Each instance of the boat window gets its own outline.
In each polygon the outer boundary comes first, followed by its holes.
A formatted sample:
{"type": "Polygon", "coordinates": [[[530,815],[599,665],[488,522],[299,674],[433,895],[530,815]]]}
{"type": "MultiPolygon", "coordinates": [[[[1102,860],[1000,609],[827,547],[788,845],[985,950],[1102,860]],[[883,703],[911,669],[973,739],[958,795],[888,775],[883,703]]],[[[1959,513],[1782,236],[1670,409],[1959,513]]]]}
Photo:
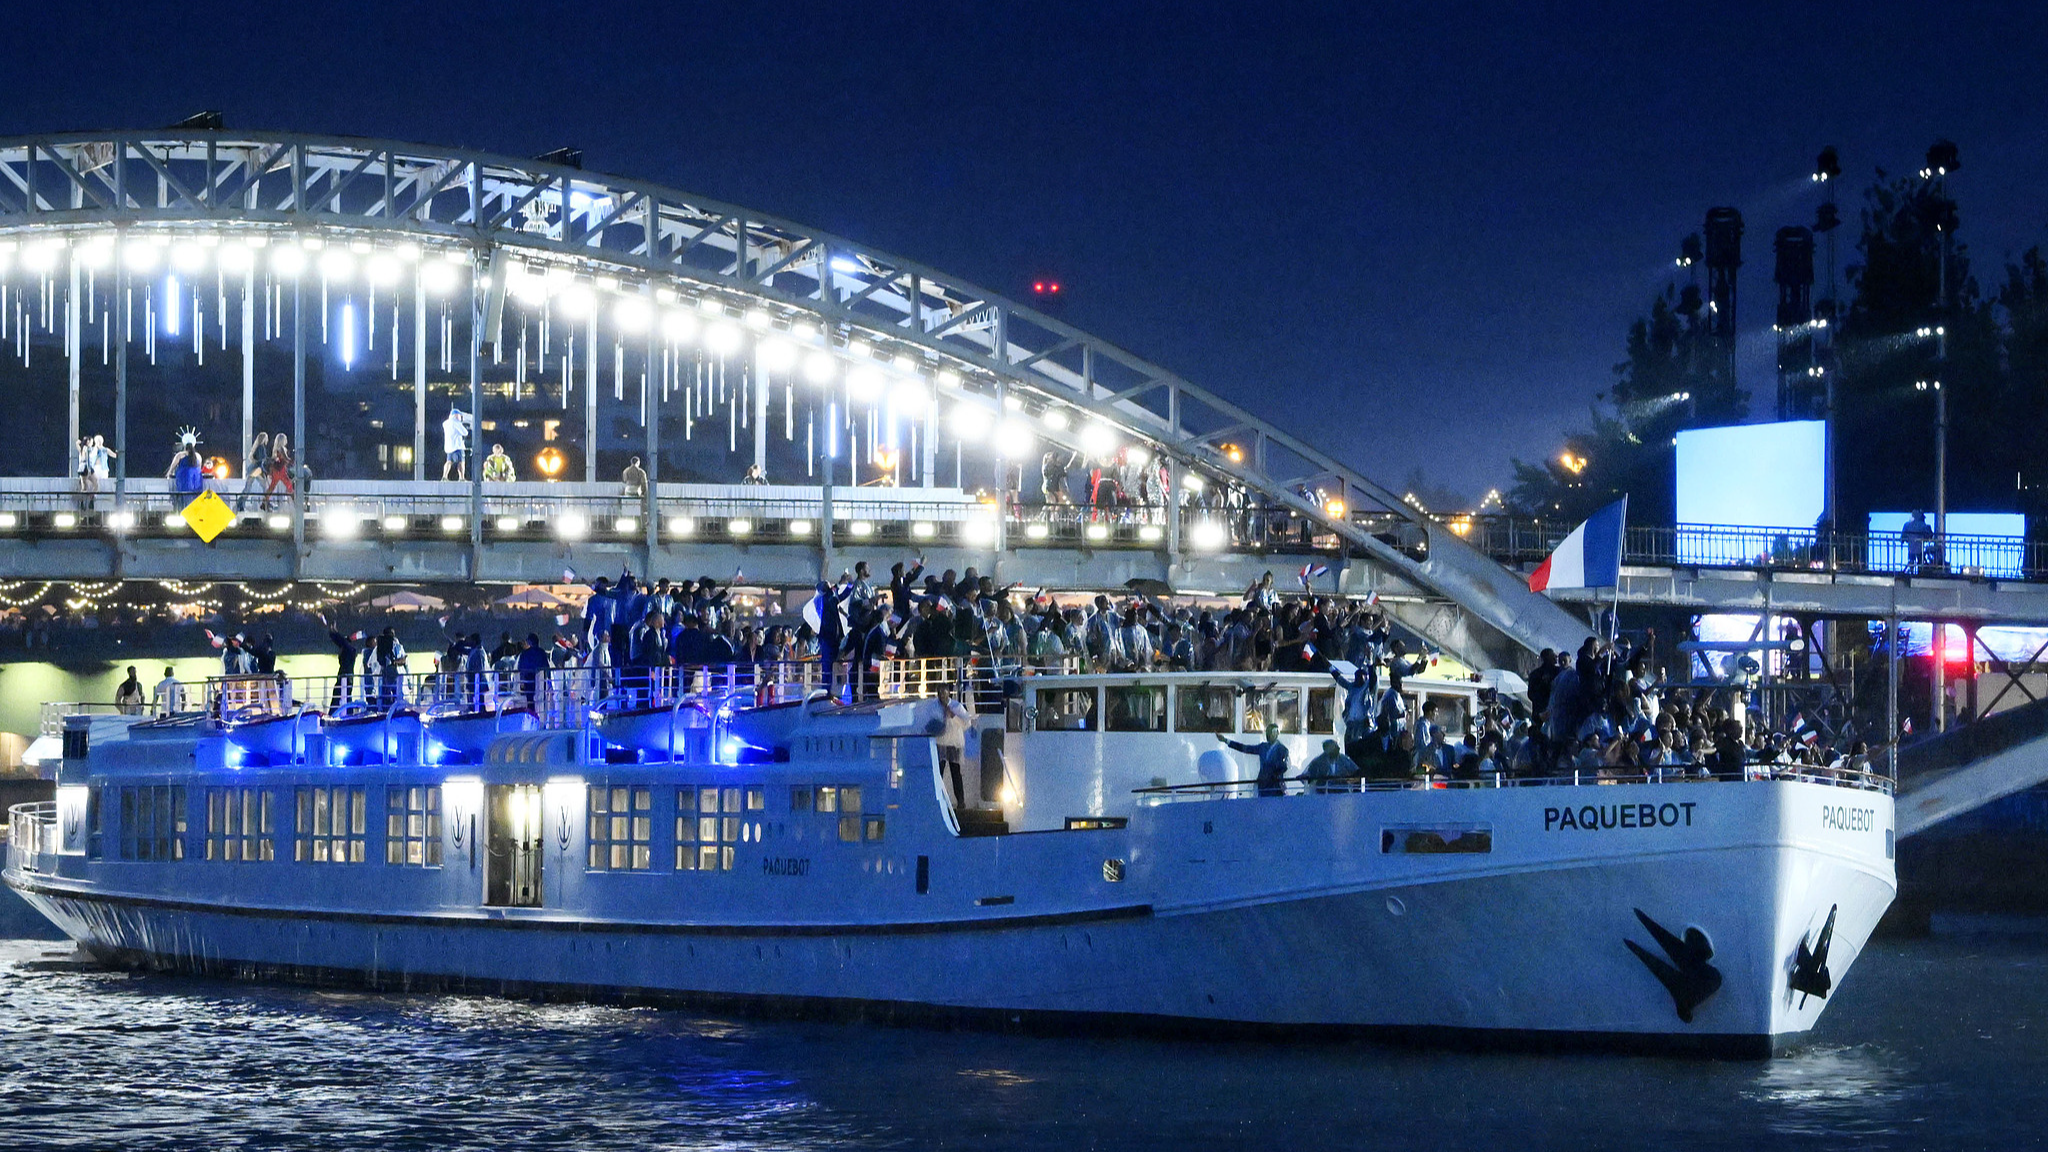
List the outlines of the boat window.
{"type": "Polygon", "coordinates": [[[1299,690],[1291,688],[1254,688],[1247,691],[1245,701],[1244,732],[1258,732],[1275,723],[1282,733],[1301,733],[1301,695],[1299,690]]]}
{"type": "Polygon", "coordinates": [[[206,860],[259,862],[275,860],[273,795],[269,790],[250,788],[208,788],[207,793],[206,860]]]}
{"type": "Polygon", "coordinates": [[[791,792],[790,811],[795,812],[803,812],[810,811],[812,806],[812,790],[808,787],[792,787],[791,792]]]}
{"type": "Polygon", "coordinates": [[[1432,824],[1427,825],[1399,825],[1383,827],[1381,837],[1381,853],[1386,854],[1484,854],[1492,852],[1490,824],[1432,824]]]}
{"type": "Polygon", "coordinates": [[[823,813],[830,813],[838,811],[838,788],[830,786],[818,787],[816,794],[816,811],[823,813]]]}
{"type": "Polygon", "coordinates": [[[1235,730],[1234,716],[1235,694],[1230,686],[1202,683],[1175,686],[1175,730],[1183,732],[1231,732],[1235,730]]]}
{"type": "Polygon", "coordinates": [[[1105,730],[1131,732],[1163,732],[1166,728],[1166,688],[1162,686],[1140,685],[1120,685],[1107,688],[1105,730]]]}
{"type": "Polygon", "coordinates": [[[885,818],[879,815],[865,817],[864,826],[864,838],[868,841],[880,841],[884,838],[885,818]]]}
{"type": "Polygon", "coordinates": [[[1041,731],[1091,731],[1097,728],[1096,705],[1096,691],[1093,687],[1041,689],[1037,694],[1037,728],[1041,731]]]}
{"type": "Polygon", "coordinates": [[[651,869],[651,789],[647,787],[621,786],[593,786],[588,789],[589,797],[587,851],[587,868],[599,871],[630,871],[651,869]]]}
{"type": "Polygon", "coordinates": [[[677,801],[675,867],[680,871],[731,871],[734,865],[735,845],[744,839],[758,841],[761,825],[744,823],[739,816],[745,796],[760,792],[761,787],[679,789],[677,801]]]}
{"type": "Polygon", "coordinates": [[[745,803],[747,811],[765,811],[765,800],[764,789],[759,786],[750,786],[745,789],[745,803]]]}
{"type": "Polygon", "coordinates": [[[840,802],[839,837],[843,842],[857,842],[862,838],[862,820],[861,811],[862,801],[861,788],[857,786],[843,786],[838,789],[840,802]]]}
{"type": "Polygon", "coordinates": [[[366,818],[365,790],[360,787],[304,787],[296,789],[295,861],[303,862],[361,863],[365,860],[366,818]]]}
{"type": "Polygon", "coordinates": [[[124,860],[157,861],[183,859],[185,854],[184,836],[187,830],[186,795],[183,786],[144,786],[120,788],[119,858],[124,860]]]}
{"type": "Polygon", "coordinates": [[[1433,693],[1426,696],[1424,707],[1434,709],[1434,721],[1445,729],[1449,737],[1454,740],[1465,734],[1467,729],[1466,701],[1463,696],[1449,694],[1433,693]]]}
{"type": "Polygon", "coordinates": [[[432,786],[387,786],[387,864],[436,867],[442,864],[440,788],[432,786]]]}
{"type": "Polygon", "coordinates": [[[1334,734],[1341,731],[1336,703],[1336,691],[1334,687],[1324,688],[1312,688],[1308,690],[1308,731],[1317,734],[1334,734]]]}
{"type": "Polygon", "coordinates": [[[88,857],[92,859],[100,859],[103,853],[104,819],[102,789],[95,787],[88,792],[88,857]]]}

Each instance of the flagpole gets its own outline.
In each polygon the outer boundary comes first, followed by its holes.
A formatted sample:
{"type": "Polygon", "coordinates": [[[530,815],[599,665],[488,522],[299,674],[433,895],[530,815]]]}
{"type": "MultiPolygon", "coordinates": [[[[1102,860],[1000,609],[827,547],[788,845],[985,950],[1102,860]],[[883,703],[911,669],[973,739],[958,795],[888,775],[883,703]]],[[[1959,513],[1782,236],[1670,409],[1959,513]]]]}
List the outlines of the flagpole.
{"type": "Polygon", "coordinates": [[[1628,496],[1624,494],[1622,501],[1621,521],[1617,536],[1617,555],[1615,583],[1612,601],[1612,611],[1610,645],[1618,644],[1619,634],[1619,607],[1621,580],[1621,564],[1626,555],[1627,508],[1628,496]]]}

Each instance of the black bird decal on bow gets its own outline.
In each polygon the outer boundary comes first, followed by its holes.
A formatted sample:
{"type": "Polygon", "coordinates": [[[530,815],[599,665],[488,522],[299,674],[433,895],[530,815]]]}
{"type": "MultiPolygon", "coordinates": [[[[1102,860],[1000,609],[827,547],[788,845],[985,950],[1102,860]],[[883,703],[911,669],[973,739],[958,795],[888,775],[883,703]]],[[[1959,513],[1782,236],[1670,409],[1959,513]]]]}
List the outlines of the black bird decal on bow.
{"type": "Polygon", "coordinates": [[[1723,982],[1722,974],[1709,962],[1714,950],[1705,933],[1697,927],[1688,927],[1682,938],[1672,933],[1639,909],[1634,913],[1669,958],[1669,963],[1631,940],[1623,941],[1671,994],[1680,1021],[1691,1023],[1695,1009],[1719,990],[1723,982]]]}
{"type": "Polygon", "coordinates": [[[1801,993],[1800,1007],[1804,1007],[1808,996],[1827,997],[1832,987],[1832,979],[1827,964],[1838,905],[1832,905],[1825,922],[1811,948],[1803,937],[1795,953],[1793,970],[1788,980],[1788,989],[1801,993]]]}

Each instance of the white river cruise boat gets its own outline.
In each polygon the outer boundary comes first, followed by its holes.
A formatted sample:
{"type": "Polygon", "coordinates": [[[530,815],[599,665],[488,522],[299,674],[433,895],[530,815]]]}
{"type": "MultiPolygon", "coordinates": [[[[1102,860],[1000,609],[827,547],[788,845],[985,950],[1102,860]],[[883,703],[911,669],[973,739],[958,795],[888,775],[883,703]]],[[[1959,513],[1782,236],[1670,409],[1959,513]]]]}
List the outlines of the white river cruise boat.
{"type": "MultiPolygon", "coordinates": [[[[844,706],[806,698],[816,669],[701,669],[607,697],[563,678],[489,674],[365,684],[222,680],[208,684],[205,711],[164,717],[68,714],[56,801],[12,808],[5,881],[94,956],[110,964],[238,977],[1026,1029],[1108,1028],[1306,1036],[1359,1033],[1432,1042],[1631,1048],[1760,1058],[1811,1029],[1894,895],[1892,794],[1884,779],[1836,774],[1457,782],[1288,781],[1281,796],[1258,794],[1255,758],[1220,746],[1277,724],[1298,771],[1342,723],[1332,680],[1303,674],[1034,675],[968,681],[972,720],[958,789],[942,763],[927,689],[962,672],[948,662],[889,664],[876,701],[844,706]]],[[[1471,680],[1416,675],[1403,687],[1457,729],[1481,691],[1471,680]]]]}

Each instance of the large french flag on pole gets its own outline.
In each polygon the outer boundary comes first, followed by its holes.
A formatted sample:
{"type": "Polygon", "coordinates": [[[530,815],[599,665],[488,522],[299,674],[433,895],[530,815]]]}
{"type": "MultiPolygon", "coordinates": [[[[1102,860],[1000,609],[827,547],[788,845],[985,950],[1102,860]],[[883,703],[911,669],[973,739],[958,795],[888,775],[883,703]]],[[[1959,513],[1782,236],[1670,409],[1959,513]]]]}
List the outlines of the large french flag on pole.
{"type": "Polygon", "coordinates": [[[1531,575],[1529,585],[1532,591],[1542,592],[1555,588],[1596,588],[1618,586],[1623,545],[1627,500],[1625,495],[1621,500],[1602,509],[1572,531],[1560,545],[1531,575]]]}

